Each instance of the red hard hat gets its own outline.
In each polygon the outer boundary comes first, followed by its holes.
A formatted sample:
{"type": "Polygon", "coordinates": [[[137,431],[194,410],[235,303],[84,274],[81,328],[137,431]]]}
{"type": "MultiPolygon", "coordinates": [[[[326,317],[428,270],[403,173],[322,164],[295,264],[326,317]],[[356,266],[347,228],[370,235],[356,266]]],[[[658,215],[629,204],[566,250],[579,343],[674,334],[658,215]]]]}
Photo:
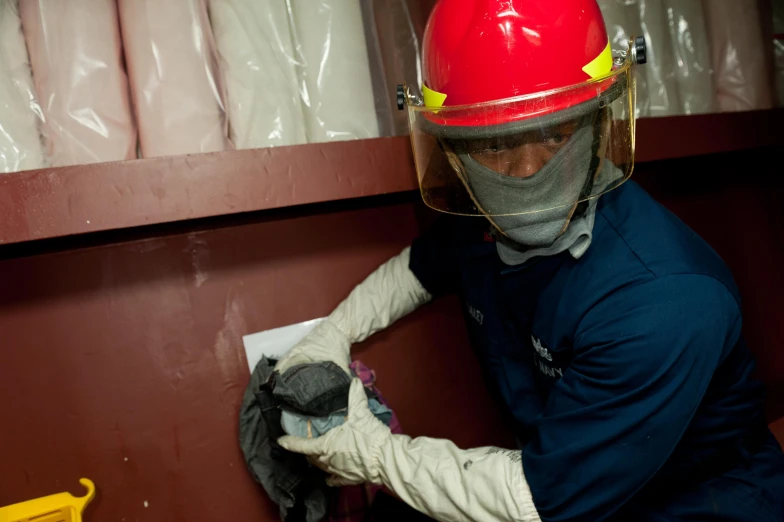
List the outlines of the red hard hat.
{"type": "MultiPolygon", "coordinates": [[[[472,105],[547,92],[588,82],[606,76],[612,71],[613,61],[605,24],[596,0],[440,0],[434,8],[427,25],[423,43],[424,102],[427,107],[448,107],[472,105]]],[[[562,96],[547,96],[547,104],[516,105],[514,111],[493,112],[492,121],[482,118],[433,113],[431,121],[443,125],[490,125],[507,123],[562,110],[594,98],[609,86],[605,82],[601,87],[588,85],[584,88],[570,90],[562,96]]]]}

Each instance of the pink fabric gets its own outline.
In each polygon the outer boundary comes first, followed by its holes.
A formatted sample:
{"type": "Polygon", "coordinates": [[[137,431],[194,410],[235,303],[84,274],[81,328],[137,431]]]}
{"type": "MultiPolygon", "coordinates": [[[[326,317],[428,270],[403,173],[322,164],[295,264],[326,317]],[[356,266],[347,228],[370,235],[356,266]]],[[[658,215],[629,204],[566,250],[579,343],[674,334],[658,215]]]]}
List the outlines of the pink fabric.
{"type": "Polygon", "coordinates": [[[217,151],[227,148],[227,125],[218,73],[216,50],[204,0],[118,0],[120,19],[133,99],[139,127],[142,157],[151,157],[217,151]]]}
{"type": "Polygon", "coordinates": [[[393,412],[389,425],[390,430],[395,434],[402,434],[403,432],[402,427],[394,411],[375,386],[376,377],[375,372],[365,365],[360,361],[354,361],[350,364],[350,368],[355,375],[361,380],[365,387],[369,388],[375,392],[379,401],[393,412]]]}
{"type": "Polygon", "coordinates": [[[43,128],[45,152],[53,166],[58,166],[130,159],[136,157],[136,134],[129,103],[127,78],[122,66],[120,33],[117,18],[116,4],[114,0],[19,0],[20,13],[31,64],[36,94],[45,120],[43,128]]]}
{"type": "Polygon", "coordinates": [[[763,38],[761,17],[756,0],[712,0],[705,3],[705,11],[711,40],[713,66],[716,72],[716,80],[718,107],[720,111],[739,111],[771,108],[773,100],[770,79],[763,49],[768,44],[763,38]]]}
{"type": "MultiPolygon", "coordinates": [[[[366,519],[367,513],[376,495],[383,487],[368,484],[340,488],[335,493],[330,505],[330,513],[328,517],[329,522],[361,522],[366,519]]],[[[392,411],[392,415],[389,426],[392,433],[399,434],[403,433],[399,420],[390,406],[375,386],[375,372],[359,361],[355,361],[350,364],[350,369],[363,383],[368,388],[374,391],[379,401],[392,411]]]]}

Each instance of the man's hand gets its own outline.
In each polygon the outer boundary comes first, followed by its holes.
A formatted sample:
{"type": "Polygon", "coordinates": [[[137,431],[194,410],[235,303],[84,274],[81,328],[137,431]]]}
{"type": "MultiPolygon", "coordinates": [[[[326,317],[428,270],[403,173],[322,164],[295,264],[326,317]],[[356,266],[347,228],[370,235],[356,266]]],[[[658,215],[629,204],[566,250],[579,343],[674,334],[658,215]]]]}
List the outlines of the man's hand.
{"type": "Polygon", "coordinates": [[[523,470],[521,452],[489,447],[463,451],[447,440],[422,438],[412,439],[402,435],[394,435],[370,412],[361,382],[357,378],[351,384],[347,422],[316,439],[285,436],[278,441],[287,450],[307,455],[311,462],[331,474],[327,484],[334,486],[352,485],[367,482],[386,486],[404,501],[416,509],[439,521],[524,522],[540,522],[523,470]]]}
{"type": "Polygon", "coordinates": [[[368,400],[361,381],[355,377],[352,382],[349,393],[348,416],[344,424],[315,439],[308,439],[290,436],[281,437],[279,444],[285,449],[309,456],[311,462],[330,474],[327,484],[334,487],[359,484],[369,482],[380,484],[379,465],[381,449],[391,438],[391,430],[375,417],[369,409],[368,400]]]}
{"type": "Polygon", "coordinates": [[[329,317],[320,323],[285,356],[276,364],[275,369],[281,373],[297,365],[329,361],[333,362],[349,373],[351,343],[345,334],[334,324],[329,317]]]}

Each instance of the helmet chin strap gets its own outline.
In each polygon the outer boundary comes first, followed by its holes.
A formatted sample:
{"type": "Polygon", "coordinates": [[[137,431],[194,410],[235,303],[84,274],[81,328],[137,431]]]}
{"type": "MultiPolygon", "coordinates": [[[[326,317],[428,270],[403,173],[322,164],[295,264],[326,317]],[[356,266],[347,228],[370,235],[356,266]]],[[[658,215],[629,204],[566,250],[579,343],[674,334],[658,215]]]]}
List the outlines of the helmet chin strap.
{"type": "MultiPolygon", "coordinates": [[[[609,109],[605,106],[599,112],[594,124],[594,136],[599,136],[599,140],[596,141],[594,145],[591,163],[588,170],[593,169],[594,176],[587,176],[586,181],[579,198],[583,202],[578,204],[580,208],[578,213],[583,213],[588,206],[591,193],[598,177],[601,175],[606,157],[609,133],[611,125],[611,120],[609,116],[609,109]]],[[[562,232],[566,230],[565,226],[562,232]]]]}
{"type": "Polygon", "coordinates": [[[463,184],[474,205],[478,208],[496,230],[508,238],[508,235],[498,226],[490,215],[478,201],[469,185],[465,172],[465,168],[462,162],[446,140],[438,140],[451,166],[463,184]]]}

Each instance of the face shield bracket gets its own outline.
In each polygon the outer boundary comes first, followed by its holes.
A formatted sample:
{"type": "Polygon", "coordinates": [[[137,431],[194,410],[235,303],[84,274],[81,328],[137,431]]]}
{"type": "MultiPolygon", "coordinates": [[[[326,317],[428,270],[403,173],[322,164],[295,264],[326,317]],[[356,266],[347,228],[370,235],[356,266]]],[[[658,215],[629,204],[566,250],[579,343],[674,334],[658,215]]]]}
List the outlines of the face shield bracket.
{"type": "Polygon", "coordinates": [[[643,65],[647,63],[647,47],[645,38],[642,36],[636,38],[634,42],[632,58],[634,63],[638,65],[643,65]]]}
{"type": "Polygon", "coordinates": [[[399,84],[396,91],[397,97],[397,107],[399,111],[405,110],[407,97],[406,86],[403,84],[399,84]]]}

